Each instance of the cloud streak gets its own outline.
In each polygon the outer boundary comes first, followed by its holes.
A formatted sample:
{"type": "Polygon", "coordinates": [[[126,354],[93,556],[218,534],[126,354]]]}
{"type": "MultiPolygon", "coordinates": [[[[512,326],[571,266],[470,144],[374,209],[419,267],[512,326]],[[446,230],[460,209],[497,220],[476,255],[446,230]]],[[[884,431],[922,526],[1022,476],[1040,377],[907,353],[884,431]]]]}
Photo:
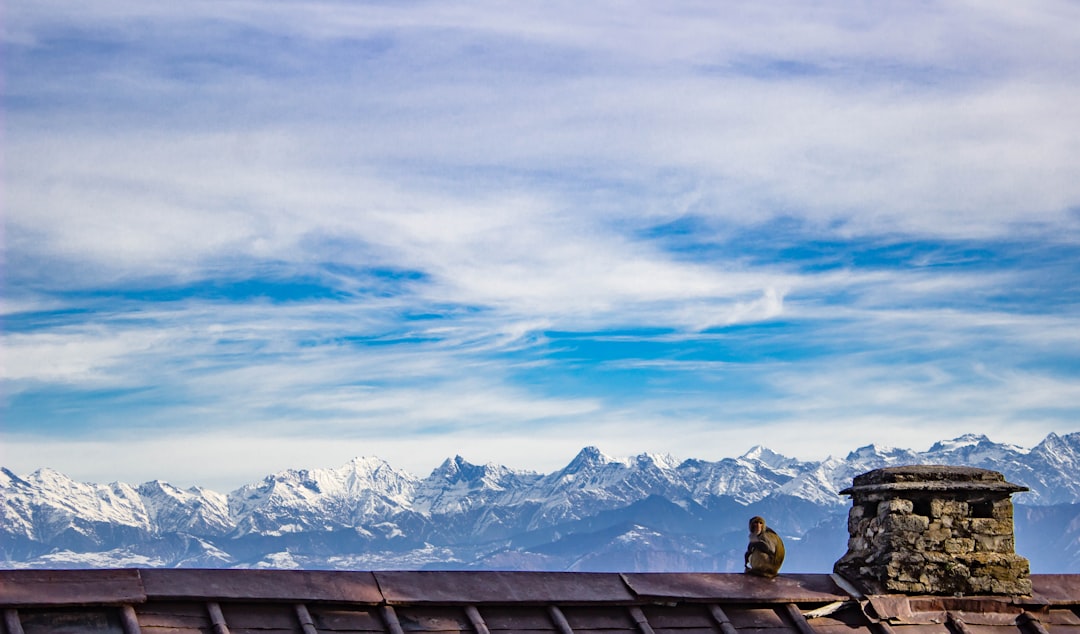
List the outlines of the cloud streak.
{"type": "Polygon", "coordinates": [[[924,446],[944,435],[993,430],[996,440],[1030,446],[1051,431],[1072,431],[1076,421],[1078,281],[1080,104],[1076,6],[1063,2],[848,6],[814,5],[519,6],[308,2],[198,2],[172,7],[112,0],[74,14],[53,2],[17,3],[5,10],[4,347],[2,463],[19,471],[47,465],[91,479],[150,479],[152,467],[226,489],[281,466],[333,464],[365,452],[422,472],[454,453],[526,468],[555,468],[586,443],[616,454],[651,450],[715,460],[761,442],[800,457],[819,458],[859,441],[924,446]]]}

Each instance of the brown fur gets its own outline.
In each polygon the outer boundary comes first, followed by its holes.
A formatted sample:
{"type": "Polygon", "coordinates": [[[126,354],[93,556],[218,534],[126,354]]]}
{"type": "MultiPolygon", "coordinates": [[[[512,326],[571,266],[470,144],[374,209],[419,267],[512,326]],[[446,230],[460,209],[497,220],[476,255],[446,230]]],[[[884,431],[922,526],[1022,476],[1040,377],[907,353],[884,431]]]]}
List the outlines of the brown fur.
{"type": "Polygon", "coordinates": [[[755,516],[749,520],[750,533],[746,552],[744,557],[745,573],[768,577],[773,577],[777,575],[784,560],[785,550],[783,542],[779,535],[772,529],[766,526],[765,521],[761,516],[755,516]]]}

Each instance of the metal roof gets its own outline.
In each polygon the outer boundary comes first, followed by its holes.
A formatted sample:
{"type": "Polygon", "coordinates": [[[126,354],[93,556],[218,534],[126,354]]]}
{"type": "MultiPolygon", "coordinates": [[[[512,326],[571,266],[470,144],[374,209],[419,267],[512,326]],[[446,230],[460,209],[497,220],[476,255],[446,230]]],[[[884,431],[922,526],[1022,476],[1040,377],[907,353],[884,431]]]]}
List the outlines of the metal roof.
{"type": "Polygon", "coordinates": [[[382,632],[400,634],[419,632],[648,634],[974,634],[1080,634],[1080,575],[1032,575],[1033,595],[1022,597],[865,596],[836,575],[782,575],[774,579],[723,573],[583,573],[459,571],[389,571],[363,572],[178,569],[120,569],[112,570],[0,570],[0,604],[3,634],[68,633],[135,634],[297,634],[382,632]]]}

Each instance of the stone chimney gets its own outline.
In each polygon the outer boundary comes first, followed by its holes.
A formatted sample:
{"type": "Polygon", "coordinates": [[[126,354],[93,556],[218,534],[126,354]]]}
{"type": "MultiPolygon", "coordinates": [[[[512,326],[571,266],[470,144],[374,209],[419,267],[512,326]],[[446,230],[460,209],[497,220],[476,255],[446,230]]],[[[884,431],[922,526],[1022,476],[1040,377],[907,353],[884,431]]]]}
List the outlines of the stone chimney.
{"type": "Polygon", "coordinates": [[[852,486],[840,492],[853,498],[848,521],[849,538],[848,551],[834,566],[835,572],[860,585],[869,594],[896,593],[950,595],[1030,595],[1029,562],[1015,553],[1011,494],[1029,489],[1007,482],[1001,473],[982,469],[934,465],[881,468],[855,477],[852,486]]]}

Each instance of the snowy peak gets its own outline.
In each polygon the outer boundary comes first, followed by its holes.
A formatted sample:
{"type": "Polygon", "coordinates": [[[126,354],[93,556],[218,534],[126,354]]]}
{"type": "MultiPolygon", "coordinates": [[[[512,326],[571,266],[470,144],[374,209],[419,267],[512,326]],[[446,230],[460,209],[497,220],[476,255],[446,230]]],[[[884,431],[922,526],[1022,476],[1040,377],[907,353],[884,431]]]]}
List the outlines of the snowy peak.
{"type": "Polygon", "coordinates": [[[568,474],[577,473],[589,470],[612,463],[613,459],[604,454],[596,446],[587,446],[581,450],[569,464],[561,470],[561,473],[568,474]]]}
{"type": "MultiPolygon", "coordinates": [[[[391,553],[371,565],[402,565],[395,555],[402,543],[422,544],[427,558],[417,563],[472,561],[464,551],[525,536],[556,535],[572,524],[585,527],[602,513],[613,518],[649,499],[662,500],[671,508],[720,510],[760,503],[775,509],[817,508],[840,514],[849,501],[838,494],[858,474],[888,465],[937,463],[975,466],[1001,471],[1009,481],[1031,488],[1019,501],[1026,505],[1080,504],[1080,433],[1052,434],[1031,450],[998,443],[976,434],[940,441],[924,452],[871,445],[854,450],[844,458],[805,463],[758,445],[739,457],[712,461],[689,459],[680,463],[665,454],[642,453],[628,458],[611,458],[593,446],[583,448],[565,468],[544,476],[495,464],[475,465],[458,456],[448,459],[421,481],[375,457],[356,457],[340,467],[281,471],[225,495],[199,488],[182,489],[157,480],[134,487],[121,483],[102,485],[81,483],[45,467],[25,477],[0,469],[0,540],[41,558],[58,548],[79,555],[159,541],[166,553],[163,565],[233,560],[243,548],[256,549],[277,543],[280,550],[258,554],[258,562],[274,561],[298,548],[324,548],[318,552],[391,553]]],[[[674,512],[634,515],[634,525],[678,517],[674,512]]],[[[299,559],[307,564],[329,565],[326,560],[299,559]]]]}
{"type": "Polygon", "coordinates": [[[857,449],[849,453],[846,458],[847,463],[873,465],[870,469],[907,464],[921,464],[927,461],[919,457],[919,455],[910,450],[893,448],[888,446],[878,447],[875,443],[857,449]]]}
{"type": "Polygon", "coordinates": [[[437,468],[417,488],[413,508],[418,511],[434,514],[461,512],[491,504],[508,504],[540,476],[526,471],[516,471],[504,466],[489,463],[481,466],[470,463],[459,455],[445,461],[437,468]]]}
{"type": "Polygon", "coordinates": [[[925,455],[924,459],[928,462],[951,464],[964,464],[972,466],[994,468],[990,465],[1014,462],[1021,456],[1028,453],[1026,449],[1012,445],[995,443],[983,435],[968,434],[949,441],[942,441],[935,443],[925,455]]]}
{"type": "Polygon", "coordinates": [[[1039,445],[1032,449],[1032,453],[1036,454],[1049,463],[1055,463],[1061,465],[1077,465],[1080,461],[1080,431],[1060,436],[1051,432],[1039,445]]]}
{"type": "Polygon", "coordinates": [[[358,457],[338,468],[287,470],[266,477],[261,483],[248,485],[240,489],[246,492],[259,491],[268,496],[283,500],[297,501],[327,496],[334,497],[346,497],[374,492],[392,497],[408,496],[417,483],[416,478],[405,472],[396,470],[383,460],[378,458],[358,457]]]}
{"type": "Polygon", "coordinates": [[[0,487],[12,487],[16,486],[25,487],[33,486],[6,468],[0,468],[0,487]]]}
{"type": "Polygon", "coordinates": [[[760,464],[774,470],[782,470],[787,469],[797,464],[796,460],[782,455],[760,445],[756,445],[739,458],[743,461],[760,464]]]}
{"type": "Polygon", "coordinates": [[[174,533],[209,535],[224,535],[236,528],[229,516],[228,499],[225,495],[198,487],[182,490],[166,482],[157,480],[141,484],[137,490],[150,520],[157,528],[156,533],[174,533]]]}
{"type": "Polygon", "coordinates": [[[250,532],[269,535],[291,532],[351,527],[373,518],[403,511],[410,506],[418,481],[406,472],[396,470],[383,460],[376,458],[357,458],[337,469],[286,470],[265,478],[259,483],[246,485],[228,495],[230,515],[235,518],[238,531],[242,534],[250,532]]]}
{"type": "Polygon", "coordinates": [[[936,443],[927,451],[928,455],[955,453],[966,455],[976,454],[983,455],[1023,454],[1028,452],[1027,449],[1014,445],[993,442],[985,435],[968,434],[948,441],[940,441],[936,443]]]}
{"type": "Polygon", "coordinates": [[[418,479],[406,472],[395,469],[388,463],[380,458],[370,457],[358,457],[338,469],[314,470],[310,472],[311,477],[318,487],[332,491],[336,494],[349,496],[368,491],[373,491],[397,500],[403,500],[410,496],[418,483],[418,479]]]}
{"type": "Polygon", "coordinates": [[[665,470],[671,470],[675,469],[679,466],[680,462],[675,458],[669,454],[661,454],[643,453],[633,458],[634,462],[637,468],[655,468],[665,470]]]}
{"type": "Polygon", "coordinates": [[[449,458],[433,471],[430,478],[449,484],[455,484],[461,482],[476,482],[483,481],[488,472],[488,467],[471,464],[459,455],[449,458]]]}
{"type": "Polygon", "coordinates": [[[985,435],[977,434],[966,434],[951,440],[945,440],[937,442],[929,449],[928,453],[938,453],[957,450],[966,447],[977,446],[982,443],[988,443],[991,441],[985,435]]]}

